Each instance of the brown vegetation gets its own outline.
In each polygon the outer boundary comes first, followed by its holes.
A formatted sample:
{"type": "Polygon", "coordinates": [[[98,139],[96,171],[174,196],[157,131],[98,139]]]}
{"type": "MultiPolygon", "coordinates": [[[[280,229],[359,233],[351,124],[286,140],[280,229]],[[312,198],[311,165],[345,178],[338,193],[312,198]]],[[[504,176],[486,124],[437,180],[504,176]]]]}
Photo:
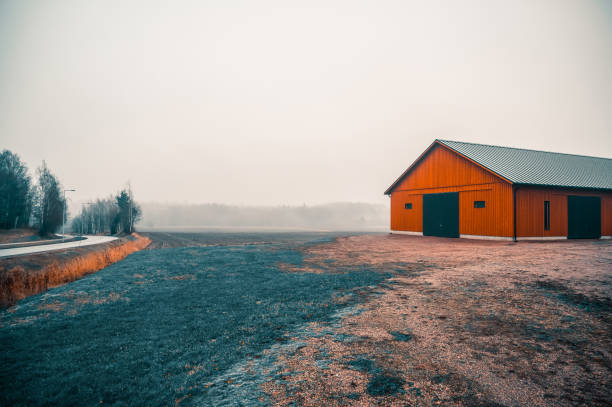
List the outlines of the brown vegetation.
{"type": "Polygon", "coordinates": [[[7,307],[26,297],[46,291],[50,288],[70,282],[102,269],[121,260],[133,252],[147,248],[151,239],[135,234],[104,245],[97,245],[18,257],[4,260],[0,263],[0,307],[7,307]]]}
{"type": "Polygon", "coordinates": [[[290,341],[301,345],[276,353],[280,379],[270,380],[262,386],[275,405],[299,404],[304,406],[389,405],[499,406],[504,405],[609,405],[612,367],[611,313],[612,305],[612,245],[605,241],[573,241],[550,243],[512,243],[458,240],[389,235],[349,237],[307,248],[304,269],[314,269],[365,265],[396,272],[395,276],[351,312],[344,314],[337,323],[330,325],[313,322],[290,341]]]}

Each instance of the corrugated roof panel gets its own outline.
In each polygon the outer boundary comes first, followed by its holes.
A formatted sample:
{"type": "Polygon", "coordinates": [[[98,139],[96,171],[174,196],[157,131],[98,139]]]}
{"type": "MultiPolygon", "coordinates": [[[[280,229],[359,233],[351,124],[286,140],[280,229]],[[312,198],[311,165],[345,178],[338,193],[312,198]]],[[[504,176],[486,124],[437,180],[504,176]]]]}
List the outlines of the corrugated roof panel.
{"type": "Polygon", "coordinates": [[[436,140],[442,144],[454,150],[516,184],[528,184],[548,186],[602,189],[612,189],[612,159],[513,148],[461,142],[444,140],[436,140]]]}

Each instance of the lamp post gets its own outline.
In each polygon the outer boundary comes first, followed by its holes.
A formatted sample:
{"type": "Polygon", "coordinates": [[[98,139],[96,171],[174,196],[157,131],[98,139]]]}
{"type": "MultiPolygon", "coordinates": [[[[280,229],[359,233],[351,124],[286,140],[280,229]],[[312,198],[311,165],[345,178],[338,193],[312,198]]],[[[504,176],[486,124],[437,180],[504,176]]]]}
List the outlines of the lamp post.
{"type": "Polygon", "coordinates": [[[77,190],[75,189],[64,189],[63,192],[64,197],[63,201],[64,205],[62,215],[62,221],[63,219],[62,226],[62,241],[65,241],[65,222],[66,202],[66,192],[73,192],[77,190]]]}

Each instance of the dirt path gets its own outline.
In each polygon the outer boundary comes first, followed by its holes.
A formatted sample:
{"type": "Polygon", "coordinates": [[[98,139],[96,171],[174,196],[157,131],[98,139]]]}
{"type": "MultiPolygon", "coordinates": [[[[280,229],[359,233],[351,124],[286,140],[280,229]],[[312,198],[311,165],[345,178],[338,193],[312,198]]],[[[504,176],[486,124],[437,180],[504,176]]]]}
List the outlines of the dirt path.
{"type": "Polygon", "coordinates": [[[604,241],[573,241],[554,243],[503,243],[387,235],[340,238],[333,243],[307,248],[308,259],[301,271],[333,266],[374,266],[398,273],[388,286],[335,326],[324,327],[313,324],[306,330],[323,331],[322,335],[293,338],[305,344],[294,351],[277,357],[285,375],[262,386],[278,405],[295,402],[299,405],[427,405],[486,406],[505,405],[607,405],[612,396],[612,243],[604,241]]]}

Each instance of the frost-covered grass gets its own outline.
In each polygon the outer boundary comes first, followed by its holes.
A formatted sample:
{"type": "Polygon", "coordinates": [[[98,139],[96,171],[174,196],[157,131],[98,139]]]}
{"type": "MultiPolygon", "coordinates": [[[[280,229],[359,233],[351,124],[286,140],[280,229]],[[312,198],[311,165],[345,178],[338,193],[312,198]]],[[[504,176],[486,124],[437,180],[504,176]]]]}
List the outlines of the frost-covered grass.
{"type": "MultiPolygon", "coordinates": [[[[23,300],[16,307],[0,313],[0,405],[176,405],[193,405],[195,400],[205,404],[215,380],[236,365],[257,357],[267,348],[286,341],[288,335],[308,322],[325,320],[350,303],[333,300],[358,288],[376,285],[389,276],[367,269],[355,267],[342,273],[311,273],[287,272],[277,268],[278,264],[301,265],[303,256],[291,245],[269,245],[180,248],[144,251],[133,254],[123,261],[75,282],[23,300]]],[[[251,401],[255,402],[260,395],[251,393],[251,401]]]]}

